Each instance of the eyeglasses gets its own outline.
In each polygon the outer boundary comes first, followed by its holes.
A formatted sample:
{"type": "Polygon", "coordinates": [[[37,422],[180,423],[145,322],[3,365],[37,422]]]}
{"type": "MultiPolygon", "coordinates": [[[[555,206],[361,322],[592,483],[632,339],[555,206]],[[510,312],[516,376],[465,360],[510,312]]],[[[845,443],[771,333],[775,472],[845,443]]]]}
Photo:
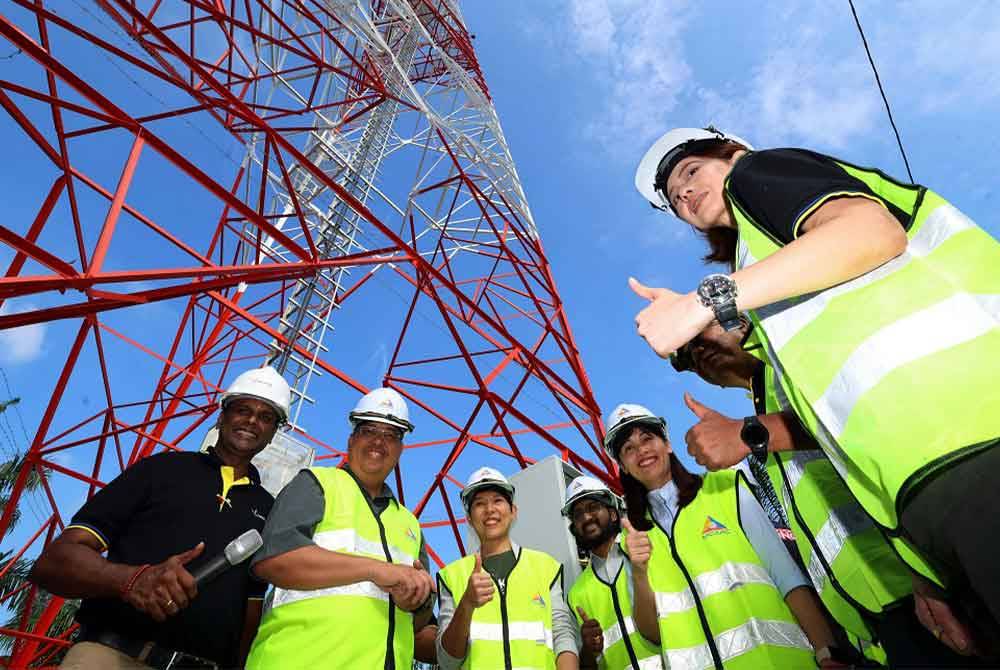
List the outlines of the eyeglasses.
{"type": "Polygon", "coordinates": [[[578,503],[573,507],[572,514],[572,518],[574,522],[579,522],[589,515],[597,515],[606,507],[598,501],[594,500],[586,500],[578,503]]]}
{"type": "Polygon", "coordinates": [[[363,424],[356,429],[355,433],[369,439],[381,438],[387,442],[395,444],[402,442],[402,433],[397,430],[380,428],[370,424],[363,424]]]}
{"type": "Polygon", "coordinates": [[[255,417],[258,423],[265,427],[276,426],[280,420],[279,416],[271,410],[267,409],[258,412],[248,405],[244,403],[233,402],[226,405],[223,411],[243,420],[248,420],[255,417]]]}

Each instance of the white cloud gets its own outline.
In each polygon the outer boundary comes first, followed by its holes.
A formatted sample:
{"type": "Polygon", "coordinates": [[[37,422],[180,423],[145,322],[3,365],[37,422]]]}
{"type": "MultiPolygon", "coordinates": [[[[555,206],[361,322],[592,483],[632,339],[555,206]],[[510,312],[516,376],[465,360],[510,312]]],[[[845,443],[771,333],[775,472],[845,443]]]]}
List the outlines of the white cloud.
{"type": "Polygon", "coordinates": [[[663,128],[682,91],[691,79],[691,69],[684,57],[681,38],[690,14],[686,1],[664,2],[645,2],[637,0],[571,0],[571,22],[574,35],[573,43],[579,55],[590,61],[594,72],[606,84],[606,92],[586,128],[586,134],[614,154],[632,155],[635,141],[642,142],[663,128]]]}
{"type": "MultiPolygon", "coordinates": [[[[45,334],[46,324],[38,323],[0,331],[0,362],[11,364],[17,364],[30,362],[36,359],[41,355],[45,334]]],[[[11,307],[11,301],[6,301],[0,309],[0,315],[4,315],[30,311],[37,309],[35,305],[28,303],[23,303],[15,307],[11,307]]]]}
{"type": "MultiPolygon", "coordinates": [[[[635,0],[571,0],[569,20],[577,53],[601,83],[602,94],[582,121],[582,133],[601,141],[609,155],[631,162],[654,136],[675,125],[711,123],[745,136],[759,146],[804,145],[839,151],[857,140],[887,133],[888,125],[879,92],[849,9],[839,4],[809,3],[769,6],[763,11],[748,9],[728,23],[716,21],[712,10],[683,2],[639,2],[635,0]]],[[[993,1],[964,4],[960,13],[946,3],[916,2],[894,5],[889,13],[860,6],[860,18],[897,120],[974,108],[979,114],[1000,101],[1000,15],[993,1]]]]}

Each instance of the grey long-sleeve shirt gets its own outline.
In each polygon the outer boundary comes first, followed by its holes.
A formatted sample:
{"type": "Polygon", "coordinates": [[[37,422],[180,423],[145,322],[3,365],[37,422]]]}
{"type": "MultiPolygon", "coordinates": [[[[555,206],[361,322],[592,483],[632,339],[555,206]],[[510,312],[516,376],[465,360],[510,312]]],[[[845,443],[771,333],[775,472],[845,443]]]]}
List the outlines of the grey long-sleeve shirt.
{"type": "MultiPolygon", "coordinates": [[[[564,597],[561,580],[556,580],[550,590],[550,601],[552,605],[552,618],[553,648],[557,658],[562,652],[578,653],[579,644],[578,640],[579,632],[575,620],[564,597]]],[[[452,656],[443,648],[442,639],[454,616],[456,605],[453,595],[443,586],[439,591],[438,633],[436,643],[438,665],[443,670],[459,670],[465,657],[457,658],[452,656]]],[[[520,546],[512,542],[512,549],[517,555],[520,551],[520,546]]]]}

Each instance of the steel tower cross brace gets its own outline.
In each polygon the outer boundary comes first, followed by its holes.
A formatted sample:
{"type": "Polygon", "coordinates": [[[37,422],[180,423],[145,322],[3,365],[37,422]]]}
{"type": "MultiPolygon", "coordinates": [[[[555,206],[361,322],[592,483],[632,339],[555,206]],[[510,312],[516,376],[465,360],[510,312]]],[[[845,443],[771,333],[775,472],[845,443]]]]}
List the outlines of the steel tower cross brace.
{"type": "MultiPolygon", "coordinates": [[[[219,392],[241,370],[272,360],[296,388],[295,438],[316,448],[318,464],[337,465],[344,458],[347,410],[371,386],[390,385],[408,398],[417,428],[392,479],[399,498],[419,517],[437,563],[463,551],[457,492],[471,470],[488,463],[508,472],[552,454],[607,480],[614,469],[601,450],[601,416],[463,17],[453,0],[221,0],[57,2],[53,0],[11,0],[0,14],[0,35],[17,55],[0,70],[0,133],[13,160],[0,167],[7,183],[19,186],[1,216],[0,328],[45,327],[46,356],[32,364],[33,438],[0,520],[4,546],[14,548],[0,577],[57,535],[80,505],[132,462],[156,452],[197,448],[215,419],[219,392]],[[25,491],[31,473],[46,475],[35,494],[25,491]]],[[[52,629],[63,602],[27,586],[0,598],[4,608],[18,600],[24,615],[0,633],[15,638],[14,667],[43,663],[66,645],[71,629],[52,629]]]]}

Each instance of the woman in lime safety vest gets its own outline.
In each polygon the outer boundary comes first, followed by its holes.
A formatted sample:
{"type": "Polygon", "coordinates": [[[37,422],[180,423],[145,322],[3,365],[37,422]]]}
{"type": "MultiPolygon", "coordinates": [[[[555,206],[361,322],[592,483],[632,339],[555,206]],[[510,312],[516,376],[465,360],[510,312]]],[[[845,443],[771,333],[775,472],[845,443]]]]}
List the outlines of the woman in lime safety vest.
{"type": "Polygon", "coordinates": [[[600,670],[662,670],[661,649],[643,637],[636,627],[632,614],[632,573],[630,564],[619,544],[621,525],[621,500],[602,482],[590,476],[579,476],[572,480],[566,489],[566,502],[560,512],[570,520],[570,529],[579,549],[589,552],[590,560],[569,591],[568,602],[581,627],[581,667],[596,667],[600,670]]]}
{"type": "Polygon", "coordinates": [[[622,543],[631,561],[634,593],[633,616],[637,627],[645,638],[661,644],[665,665],[673,670],[787,668],[840,667],[829,651],[835,640],[814,593],[808,586],[739,472],[730,470],[700,477],[687,471],[672,452],[664,421],[640,405],[622,404],[615,408],[606,423],[609,427],[604,443],[607,453],[617,461],[629,517],[623,522],[627,535],[622,543]]]}
{"type": "Polygon", "coordinates": [[[721,443],[746,455],[746,461],[761,486],[773,486],[809,576],[829,613],[844,629],[851,644],[870,659],[894,667],[966,667],[970,660],[953,652],[926,631],[915,616],[910,572],[886,537],[861,508],[812,437],[802,429],[794,413],[788,412],[784,393],[771,368],[760,357],[760,347],[746,317],[741,317],[741,327],[728,332],[714,322],[670,358],[676,371],[691,370],[711,385],[749,389],[753,396],[754,416],[733,419],[688,397],[686,401],[698,419],[684,437],[695,458],[721,443]],[[792,449],[767,452],[772,443],[776,447],[791,445],[792,449]]]}
{"type": "Polygon", "coordinates": [[[468,520],[481,542],[478,551],[448,565],[438,573],[439,624],[437,661],[442,670],[467,669],[508,669],[570,670],[578,667],[575,622],[565,602],[562,587],[562,565],[548,554],[518,546],[511,541],[509,530],[518,512],[513,502],[514,488],[504,476],[493,468],[483,467],[473,473],[461,493],[468,520]]]}
{"type": "MultiPolygon", "coordinates": [[[[733,273],[708,275],[691,294],[648,288],[632,280],[632,289],[652,302],[636,318],[639,333],[660,356],[667,356],[716,319],[727,328],[746,310],[757,328],[768,359],[787,392],[791,408],[814,437],[869,515],[906,545],[912,545],[955,586],[969,585],[970,602],[984,603],[993,624],[1000,620],[1000,569],[981,537],[1000,537],[992,474],[1000,462],[1000,391],[995,383],[1000,341],[1000,244],[940,196],[923,186],[899,183],[876,169],[858,167],[811,151],[792,149],[750,151],[749,143],[715,129],[687,129],[669,131],[648,150],[636,173],[636,187],[657,208],[675,214],[705,235],[712,250],[706,259],[729,264],[733,273]],[[987,520],[954,518],[958,510],[982,510],[987,520]]],[[[935,616],[923,616],[937,635],[949,636],[935,616]]],[[[927,566],[912,556],[904,556],[914,569],[931,576],[927,566]]]]}

